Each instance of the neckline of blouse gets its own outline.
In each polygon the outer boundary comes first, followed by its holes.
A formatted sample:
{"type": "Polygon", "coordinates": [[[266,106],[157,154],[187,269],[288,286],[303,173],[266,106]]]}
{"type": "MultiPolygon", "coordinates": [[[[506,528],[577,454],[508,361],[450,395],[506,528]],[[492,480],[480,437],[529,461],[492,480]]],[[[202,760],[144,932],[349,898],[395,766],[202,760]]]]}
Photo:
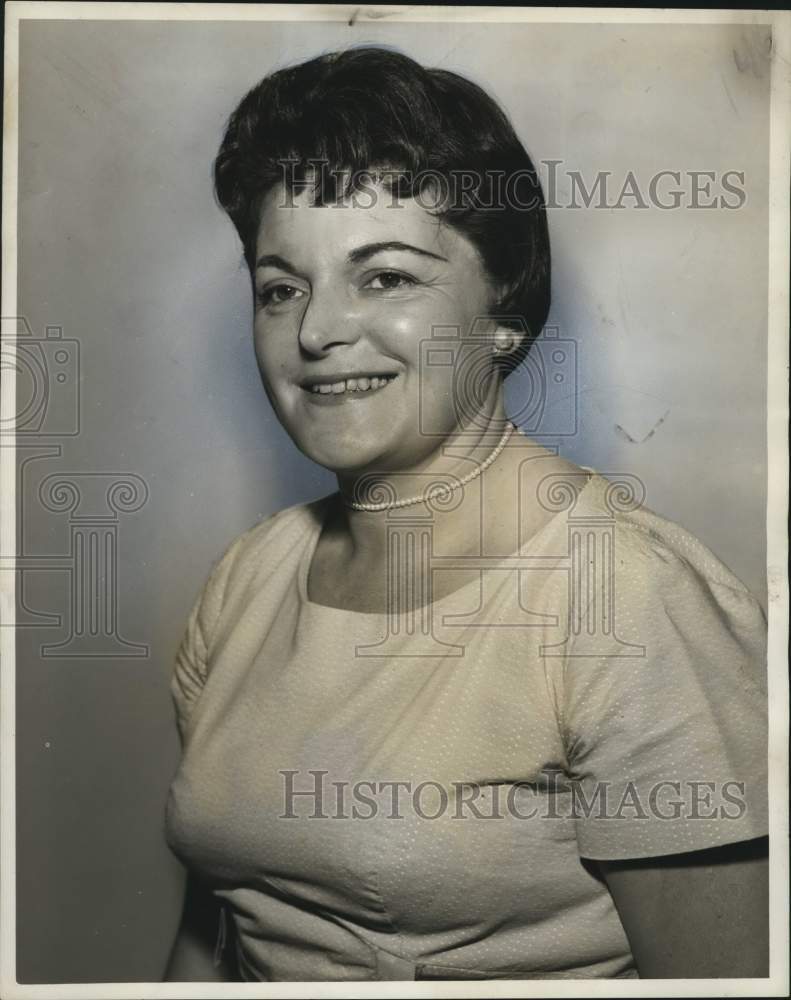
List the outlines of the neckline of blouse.
{"type": "MultiPolygon", "coordinates": [[[[392,614],[387,611],[368,612],[336,607],[313,601],[308,594],[308,580],[310,567],[328,516],[332,494],[317,502],[320,515],[316,520],[300,560],[297,577],[298,590],[301,606],[315,613],[350,616],[360,620],[380,622],[392,614]]],[[[529,549],[535,546],[539,540],[556,528],[561,518],[568,511],[560,509],[512,554],[498,558],[497,563],[481,571],[485,573],[507,568],[509,562],[528,554],[529,549]]],[[[435,613],[452,599],[457,598],[472,587],[481,585],[481,576],[479,575],[466,584],[420,608],[416,608],[412,611],[403,611],[393,616],[403,620],[410,615],[418,615],[428,607],[435,613]]],[[[577,503],[592,492],[592,488],[602,477],[590,466],[578,466],[591,474],[577,496],[577,503]]]]}

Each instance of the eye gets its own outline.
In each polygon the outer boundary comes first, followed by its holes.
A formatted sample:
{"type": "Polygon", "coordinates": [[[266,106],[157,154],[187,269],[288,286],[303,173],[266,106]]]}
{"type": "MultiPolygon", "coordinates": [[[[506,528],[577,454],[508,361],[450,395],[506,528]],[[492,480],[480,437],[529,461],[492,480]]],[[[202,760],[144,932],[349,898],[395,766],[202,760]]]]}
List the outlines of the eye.
{"type": "Polygon", "coordinates": [[[415,279],[405,274],[394,271],[382,271],[373,276],[367,283],[365,287],[375,290],[393,290],[411,286],[417,284],[415,279]]]}
{"type": "Polygon", "coordinates": [[[280,283],[268,286],[258,292],[257,297],[259,304],[263,307],[279,305],[297,299],[303,294],[302,290],[292,285],[285,283],[280,283]]]}

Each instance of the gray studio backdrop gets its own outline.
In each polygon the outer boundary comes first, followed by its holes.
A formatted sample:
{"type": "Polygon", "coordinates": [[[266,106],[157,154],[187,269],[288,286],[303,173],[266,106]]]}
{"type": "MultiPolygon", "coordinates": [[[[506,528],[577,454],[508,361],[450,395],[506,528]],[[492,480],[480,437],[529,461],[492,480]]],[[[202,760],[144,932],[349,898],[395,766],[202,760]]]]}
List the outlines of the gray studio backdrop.
{"type": "MultiPolygon", "coordinates": [[[[179,751],[167,685],[171,664],[190,607],[213,561],[236,534],[275,509],[331,491],[333,478],[298,454],[274,419],[260,385],[250,338],[252,303],[235,233],[213,201],[210,172],[225,120],[239,98],[270,69],[340,46],[370,42],[395,46],[422,61],[460,71],[484,85],[505,105],[535,161],[558,160],[558,200],[571,196],[568,171],[579,170],[587,185],[608,170],[616,197],[630,169],[643,191],[657,171],[693,171],[715,171],[714,196],[726,171],[743,172],[744,204],[737,209],[636,207],[636,197],[610,207],[553,208],[554,300],[550,324],[567,343],[560,355],[564,385],[577,385],[576,414],[560,396],[547,401],[546,426],[564,455],[605,472],[630,472],[644,480],[648,506],[688,527],[765,600],[765,364],[767,277],[768,29],[712,26],[399,24],[358,18],[355,24],[48,21],[21,24],[19,240],[19,313],[27,321],[29,367],[19,374],[20,626],[18,634],[18,962],[22,982],[158,980],[179,916],[181,873],[162,840],[162,810],[179,751]]],[[[511,379],[509,399],[516,410],[528,391],[526,377],[511,379]]]]}

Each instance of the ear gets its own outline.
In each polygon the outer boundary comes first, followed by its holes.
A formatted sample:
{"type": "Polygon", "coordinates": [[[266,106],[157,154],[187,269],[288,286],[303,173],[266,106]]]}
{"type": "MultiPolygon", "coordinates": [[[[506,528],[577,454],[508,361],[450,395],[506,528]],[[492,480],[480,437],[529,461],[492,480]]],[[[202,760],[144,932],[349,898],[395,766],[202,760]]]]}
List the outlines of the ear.
{"type": "Polygon", "coordinates": [[[524,339],[525,335],[524,331],[516,330],[497,323],[492,336],[493,344],[493,352],[499,358],[504,359],[518,351],[524,339]]]}
{"type": "Polygon", "coordinates": [[[523,342],[529,335],[523,319],[511,315],[503,309],[502,304],[508,302],[514,289],[514,282],[500,282],[493,287],[494,299],[490,306],[490,319],[492,334],[493,354],[504,361],[511,354],[518,354],[523,342]]]}

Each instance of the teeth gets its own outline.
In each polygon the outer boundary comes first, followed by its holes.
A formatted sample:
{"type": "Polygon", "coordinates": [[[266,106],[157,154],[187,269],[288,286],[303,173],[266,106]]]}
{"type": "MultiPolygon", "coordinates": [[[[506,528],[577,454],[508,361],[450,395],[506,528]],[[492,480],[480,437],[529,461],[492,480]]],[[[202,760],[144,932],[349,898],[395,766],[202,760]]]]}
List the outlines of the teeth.
{"type": "Polygon", "coordinates": [[[318,383],[311,386],[311,392],[325,394],[341,394],[348,391],[358,392],[373,389],[379,389],[387,384],[396,376],[382,377],[372,376],[374,377],[359,377],[333,383],[318,383]]]}

